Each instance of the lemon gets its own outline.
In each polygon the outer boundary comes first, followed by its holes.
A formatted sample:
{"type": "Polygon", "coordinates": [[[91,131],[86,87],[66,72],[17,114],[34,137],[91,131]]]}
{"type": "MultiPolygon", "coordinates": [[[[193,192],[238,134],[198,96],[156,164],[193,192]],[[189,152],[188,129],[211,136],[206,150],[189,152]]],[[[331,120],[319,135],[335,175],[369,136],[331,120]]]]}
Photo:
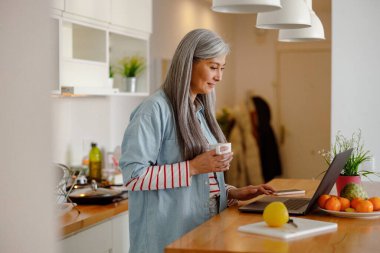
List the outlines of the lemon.
{"type": "Polygon", "coordinates": [[[275,201],[266,206],[263,213],[263,218],[267,225],[271,227],[280,227],[287,223],[289,219],[289,214],[287,209],[285,205],[281,202],[275,201]]]}

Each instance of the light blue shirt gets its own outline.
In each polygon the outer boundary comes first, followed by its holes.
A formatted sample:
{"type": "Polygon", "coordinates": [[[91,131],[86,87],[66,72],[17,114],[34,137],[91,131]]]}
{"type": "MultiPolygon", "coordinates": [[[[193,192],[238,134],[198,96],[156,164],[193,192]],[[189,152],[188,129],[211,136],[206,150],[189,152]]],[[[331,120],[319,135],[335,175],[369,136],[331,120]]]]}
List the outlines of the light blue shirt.
{"type": "MultiPolygon", "coordinates": [[[[129,191],[129,213],[130,253],[160,253],[164,252],[164,247],[204,222],[210,218],[209,203],[209,182],[208,173],[191,176],[191,186],[162,190],[140,191],[129,191]]],[[[125,132],[122,147],[122,153],[120,164],[123,174],[124,182],[128,182],[133,178],[141,176],[151,164],[157,165],[172,164],[182,161],[180,150],[177,140],[174,118],[171,107],[163,91],[159,90],[137,107],[131,115],[130,122],[125,132]]],[[[218,143],[208,127],[201,108],[196,113],[204,135],[210,144],[218,143]]],[[[226,209],[227,202],[223,173],[216,173],[220,190],[220,203],[219,210],[226,209]]]]}

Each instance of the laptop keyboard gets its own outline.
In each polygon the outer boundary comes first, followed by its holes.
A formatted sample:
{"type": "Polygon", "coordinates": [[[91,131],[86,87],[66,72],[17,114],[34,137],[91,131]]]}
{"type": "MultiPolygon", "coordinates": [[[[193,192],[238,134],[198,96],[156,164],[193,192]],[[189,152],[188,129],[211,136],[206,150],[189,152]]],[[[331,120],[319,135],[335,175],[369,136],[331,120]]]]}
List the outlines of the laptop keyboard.
{"type": "MultiPolygon", "coordinates": [[[[281,201],[284,203],[288,210],[300,210],[300,208],[308,205],[310,201],[310,199],[304,199],[288,198],[290,199],[285,199],[281,201]]],[[[253,210],[263,211],[267,205],[274,201],[279,201],[276,199],[280,199],[280,197],[266,197],[264,198],[268,198],[269,201],[263,201],[259,200],[251,203],[252,204],[247,205],[246,207],[252,206],[253,207],[252,211],[253,210]]],[[[243,212],[244,211],[244,207],[242,207],[243,212]]]]}
{"type": "Polygon", "coordinates": [[[284,202],[284,203],[288,210],[296,210],[308,204],[310,200],[308,199],[289,199],[284,202]]]}

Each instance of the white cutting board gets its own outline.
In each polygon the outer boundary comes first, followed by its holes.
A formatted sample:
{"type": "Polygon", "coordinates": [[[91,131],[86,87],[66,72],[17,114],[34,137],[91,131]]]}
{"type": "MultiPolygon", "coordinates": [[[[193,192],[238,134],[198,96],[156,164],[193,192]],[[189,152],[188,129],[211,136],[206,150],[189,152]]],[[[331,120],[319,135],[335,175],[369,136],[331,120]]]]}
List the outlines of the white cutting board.
{"type": "Polygon", "coordinates": [[[336,231],[338,227],[336,223],[327,222],[301,218],[292,217],[291,219],[297,224],[298,228],[296,228],[290,224],[286,224],[281,227],[269,227],[264,221],[256,223],[244,225],[239,227],[238,231],[279,238],[285,240],[299,238],[316,235],[329,232],[336,231]]]}

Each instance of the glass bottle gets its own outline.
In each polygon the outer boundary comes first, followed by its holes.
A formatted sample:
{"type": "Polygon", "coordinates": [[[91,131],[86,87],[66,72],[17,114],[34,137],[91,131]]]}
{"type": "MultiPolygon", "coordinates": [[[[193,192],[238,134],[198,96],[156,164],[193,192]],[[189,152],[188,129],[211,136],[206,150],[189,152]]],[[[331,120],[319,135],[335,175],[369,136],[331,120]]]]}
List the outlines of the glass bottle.
{"type": "Polygon", "coordinates": [[[97,181],[97,182],[101,182],[101,178],[102,160],[102,155],[100,149],[98,148],[96,143],[91,143],[91,147],[92,147],[89,154],[89,175],[90,179],[93,179],[97,181]]]}

